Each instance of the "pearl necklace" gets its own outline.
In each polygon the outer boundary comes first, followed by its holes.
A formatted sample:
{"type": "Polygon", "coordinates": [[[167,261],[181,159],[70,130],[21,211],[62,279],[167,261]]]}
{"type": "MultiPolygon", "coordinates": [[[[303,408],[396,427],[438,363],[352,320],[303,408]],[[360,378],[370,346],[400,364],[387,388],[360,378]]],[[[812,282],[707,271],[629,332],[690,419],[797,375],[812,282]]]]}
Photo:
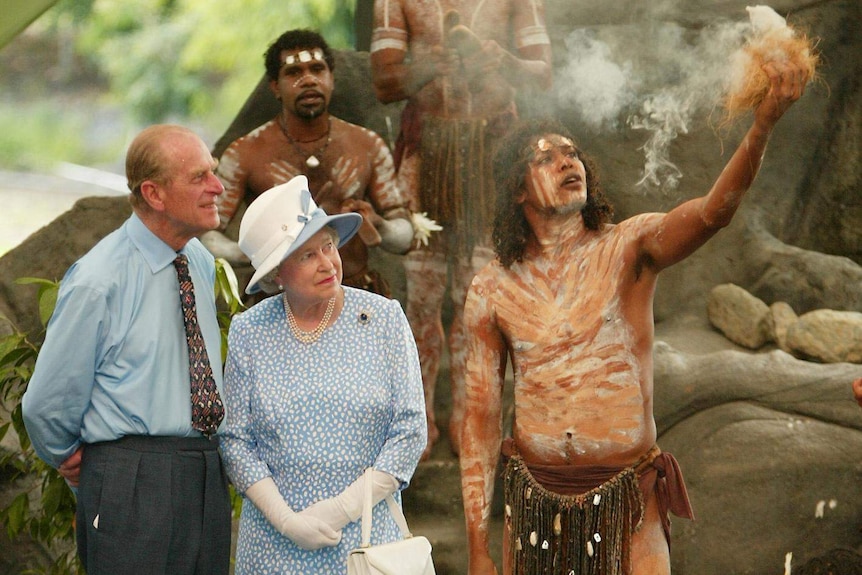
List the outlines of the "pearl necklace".
{"type": "Polygon", "coordinates": [[[305,331],[300,328],[297,323],[291,308],[288,302],[286,293],[283,291],[283,300],[286,313],[286,317],[289,328],[296,339],[303,343],[312,343],[318,340],[327,327],[335,306],[335,297],[330,299],[322,319],[315,329],[311,331],[305,331]]]}
{"type": "MultiPolygon", "coordinates": [[[[306,166],[312,169],[316,168],[321,164],[321,160],[317,156],[322,156],[326,150],[331,141],[331,119],[330,117],[327,129],[325,142],[318,150],[307,157],[305,161],[306,166]]],[[[291,137],[287,129],[283,114],[278,116],[278,124],[283,133],[296,152],[300,155],[306,155],[299,145],[301,143],[309,143],[314,142],[322,138],[317,138],[308,142],[298,142],[291,137]]]]}

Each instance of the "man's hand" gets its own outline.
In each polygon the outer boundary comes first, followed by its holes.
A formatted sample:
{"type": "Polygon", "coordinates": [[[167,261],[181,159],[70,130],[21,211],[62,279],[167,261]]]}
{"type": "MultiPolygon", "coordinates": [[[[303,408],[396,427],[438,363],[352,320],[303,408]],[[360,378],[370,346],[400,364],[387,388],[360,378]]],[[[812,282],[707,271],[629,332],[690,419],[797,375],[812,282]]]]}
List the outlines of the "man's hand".
{"type": "Polygon", "coordinates": [[[78,487],[79,484],[83,446],[81,446],[59,466],[58,471],[72,487],[78,487]]]}
{"type": "Polygon", "coordinates": [[[772,128],[791,105],[801,97],[807,84],[810,79],[806,70],[800,66],[787,62],[768,62],[762,68],[769,78],[770,82],[770,90],[754,111],[755,123],[768,130],[772,128]]]}
{"type": "Polygon", "coordinates": [[[491,80],[502,67],[506,52],[495,40],[487,40],[481,43],[481,49],[467,56],[462,56],[462,64],[464,71],[464,76],[471,91],[475,93],[480,92],[484,89],[484,83],[491,80]]]}
{"type": "Polygon", "coordinates": [[[235,266],[240,265],[250,265],[250,260],[241,250],[238,244],[219,231],[213,230],[201,235],[199,239],[212,255],[217,258],[222,258],[226,260],[231,264],[235,266]]]}
{"type": "Polygon", "coordinates": [[[458,72],[459,60],[457,52],[453,49],[438,45],[432,47],[427,58],[423,58],[424,63],[418,62],[413,66],[417,66],[433,79],[433,78],[445,76],[451,76],[458,72]]]}
{"type": "Polygon", "coordinates": [[[854,395],[856,399],[858,404],[862,407],[862,377],[855,380],[852,385],[854,395]]]}
{"type": "Polygon", "coordinates": [[[355,212],[361,215],[363,220],[357,233],[365,245],[372,247],[379,245],[382,240],[377,228],[384,219],[377,213],[369,202],[362,200],[358,200],[350,198],[341,203],[340,208],[341,213],[355,212]]]}
{"type": "Polygon", "coordinates": [[[340,209],[341,213],[346,213],[353,212],[358,213],[362,216],[364,221],[366,221],[375,227],[379,226],[383,219],[375,210],[373,206],[367,201],[350,198],[341,203],[340,209]]]}

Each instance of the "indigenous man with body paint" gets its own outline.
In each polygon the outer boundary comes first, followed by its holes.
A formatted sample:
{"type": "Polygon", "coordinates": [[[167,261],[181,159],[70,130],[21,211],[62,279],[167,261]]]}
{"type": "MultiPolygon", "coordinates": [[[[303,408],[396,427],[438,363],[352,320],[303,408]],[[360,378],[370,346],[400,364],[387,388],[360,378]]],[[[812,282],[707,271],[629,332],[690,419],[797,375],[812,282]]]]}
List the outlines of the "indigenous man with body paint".
{"type": "Polygon", "coordinates": [[[355,212],[363,215],[363,226],[357,236],[341,248],[345,284],[390,296],[384,277],[368,268],[369,248],[378,245],[394,253],[405,253],[413,242],[413,229],[406,203],[396,184],[392,155],[382,139],[374,132],[331,115],[328,110],[334,86],[334,55],[323,37],[311,30],[290,30],[281,35],[268,49],[265,56],[266,72],[273,92],[282,105],[281,114],[230,144],[220,159],[218,174],[226,189],[219,200],[220,230],[226,229],[242,202],[250,203],[263,192],[298,175],[307,176],[310,190],[316,190],[314,201],[329,214],[355,212]]]}
{"type": "Polygon", "coordinates": [[[466,386],[466,404],[460,460],[469,549],[469,575],[486,575],[498,572],[489,554],[488,531],[495,470],[502,450],[506,463],[503,574],[617,574],[660,575],[670,573],[668,510],[691,519],[692,513],[675,459],[657,447],[653,405],[653,296],[659,272],[687,257],[729,223],[758,172],[769,136],[778,120],[803,91],[810,76],[794,64],[767,63],[763,68],[769,79],[769,91],[755,109],[752,126],[707,195],[683,203],[667,213],[644,213],[615,224],[609,223],[612,212],[600,189],[593,166],[560,125],[535,123],[514,128],[494,159],[499,199],[492,233],[497,259],[482,270],[473,281],[466,300],[465,325],[469,335],[466,386]],[[501,418],[503,384],[507,359],[513,361],[515,410],[512,437],[503,442],[501,418]]]}
{"type": "Polygon", "coordinates": [[[373,81],[378,99],[385,103],[408,100],[401,119],[401,129],[395,152],[399,185],[409,197],[411,211],[425,213],[446,231],[433,237],[428,245],[412,250],[404,259],[407,288],[406,312],[419,349],[429,429],[426,457],[438,435],[434,410],[434,393],[444,339],[441,308],[450,272],[453,315],[448,344],[453,406],[449,429],[453,449],[458,453],[460,422],[463,416],[464,336],[462,319],[464,298],[472,276],[492,258],[488,229],[493,213],[493,179],[491,173],[491,146],[516,120],[515,91],[522,86],[549,89],[552,80],[550,42],[545,28],[543,0],[443,0],[423,3],[414,0],[375,0],[371,55],[373,81]]]}

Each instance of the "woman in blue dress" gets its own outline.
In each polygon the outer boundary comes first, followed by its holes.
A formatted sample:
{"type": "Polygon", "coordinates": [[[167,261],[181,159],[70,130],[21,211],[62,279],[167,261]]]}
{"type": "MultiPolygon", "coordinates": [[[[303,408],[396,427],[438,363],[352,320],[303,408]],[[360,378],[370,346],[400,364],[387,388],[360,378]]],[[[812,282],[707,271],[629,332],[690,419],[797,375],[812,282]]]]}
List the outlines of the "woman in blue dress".
{"type": "Polygon", "coordinates": [[[225,376],[227,423],[221,438],[221,450],[231,481],[244,496],[236,554],[236,575],[345,573],[348,551],[359,546],[364,469],[373,468],[373,545],[401,539],[401,534],[382,499],[407,487],[427,441],[424,401],[417,351],[409,325],[397,301],[341,285],[342,271],[338,248],[357,232],[362,217],[354,213],[327,216],[312,200],[303,175],[261,194],[249,207],[241,221],[239,244],[256,269],[245,292],[277,292],[232,319],[225,376]]]}

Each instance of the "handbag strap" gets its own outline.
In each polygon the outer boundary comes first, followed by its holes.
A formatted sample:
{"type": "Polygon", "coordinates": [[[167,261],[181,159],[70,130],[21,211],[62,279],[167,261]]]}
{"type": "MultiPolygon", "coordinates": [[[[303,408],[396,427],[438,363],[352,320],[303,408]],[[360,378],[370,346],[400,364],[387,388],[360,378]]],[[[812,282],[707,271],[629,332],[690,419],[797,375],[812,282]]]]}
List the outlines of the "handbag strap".
{"type": "MultiPolygon", "coordinates": [[[[369,547],[372,524],[372,501],[373,469],[370,467],[365,470],[363,475],[364,487],[363,508],[361,522],[361,547],[369,547]]],[[[388,494],[385,499],[390,512],[399,528],[404,539],[412,537],[402,510],[392,494],[388,494]]]]}

